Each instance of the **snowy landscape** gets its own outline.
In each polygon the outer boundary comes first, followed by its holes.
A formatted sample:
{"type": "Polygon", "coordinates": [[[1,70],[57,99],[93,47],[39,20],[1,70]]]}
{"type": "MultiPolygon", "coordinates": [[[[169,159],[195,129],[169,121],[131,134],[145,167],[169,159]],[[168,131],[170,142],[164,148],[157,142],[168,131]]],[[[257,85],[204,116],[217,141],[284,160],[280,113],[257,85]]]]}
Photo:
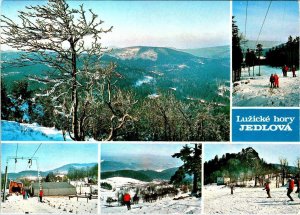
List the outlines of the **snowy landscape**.
{"type": "Polygon", "coordinates": [[[230,188],[225,186],[209,185],[204,186],[203,191],[203,197],[205,202],[204,207],[204,213],[207,214],[296,214],[300,214],[300,199],[296,197],[295,191],[291,195],[295,201],[293,202],[288,201],[288,197],[286,196],[287,188],[285,187],[275,188],[275,183],[271,182],[271,198],[267,198],[266,191],[262,190],[263,188],[259,187],[255,188],[242,188],[236,187],[232,196],[230,193],[230,188]]]}
{"type": "MultiPolygon", "coordinates": [[[[55,128],[42,127],[36,123],[28,124],[30,123],[20,123],[12,121],[1,120],[2,138],[0,138],[4,141],[15,141],[17,140],[22,141],[26,141],[30,140],[35,141],[64,141],[63,135],[62,131],[60,131],[55,128]]],[[[66,140],[70,141],[71,139],[66,133],[66,140]]]]}
{"type": "Polygon", "coordinates": [[[172,196],[170,195],[164,198],[157,200],[153,202],[143,202],[146,200],[140,199],[139,203],[131,206],[131,210],[127,210],[126,206],[122,206],[117,202],[109,204],[106,201],[108,197],[115,199],[117,199],[117,193],[127,188],[132,197],[134,196],[136,187],[140,187],[140,188],[149,186],[150,184],[154,184],[158,185],[163,182],[158,181],[151,183],[141,181],[133,179],[121,177],[115,177],[104,180],[101,180],[101,182],[106,182],[112,185],[112,190],[108,190],[101,188],[100,202],[101,210],[101,214],[111,214],[115,213],[122,214],[126,213],[127,214],[201,214],[201,199],[189,196],[187,193],[183,193],[179,192],[178,195],[172,196]]]}
{"type": "Polygon", "coordinates": [[[219,145],[206,145],[205,150],[207,159],[204,163],[204,184],[203,188],[204,214],[295,214],[300,214],[299,205],[300,207],[300,195],[295,192],[299,189],[300,164],[299,149],[298,145],[286,144],[279,145],[265,144],[235,144],[227,145],[221,144],[219,145]]]}
{"type": "Polygon", "coordinates": [[[1,213],[12,214],[12,213],[17,214],[40,214],[44,213],[53,214],[98,214],[98,199],[87,200],[82,198],[77,199],[72,197],[69,201],[69,197],[47,197],[43,198],[43,203],[38,202],[38,197],[33,197],[23,201],[22,195],[13,195],[8,198],[5,203],[1,203],[1,213]]]}
{"type": "Polygon", "coordinates": [[[257,76],[259,68],[257,65],[254,70],[255,77],[253,77],[252,66],[250,69],[250,77],[247,69],[243,69],[241,79],[240,81],[234,82],[233,93],[233,106],[257,106],[280,107],[295,107],[299,106],[300,78],[299,80],[300,71],[296,71],[296,77],[292,77],[292,72],[288,72],[286,77],[282,77],[282,73],[280,68],[265,66],[261,66],[261,76],[257,76]],[[275,74],[276,73],[279,77],[279,88],[270,88],[270,84],[269,79],[271,74],[275,74]]]}
{"type": "Polygon", "coordinates": [[[103,144],[101,147],[101,156],[103,160],[101,160],[100,191],[100,209],[102,214],[121,214],[125,213],[132,214],[201,214],[201,154],[202,146],[195,144],[153,144],[150,146],[147,144],[127,144],[103,144]],[[129,201],[124,197],[130,195],[129,201]],[[131,207],[127,206],[128,202],[131,207]]]}

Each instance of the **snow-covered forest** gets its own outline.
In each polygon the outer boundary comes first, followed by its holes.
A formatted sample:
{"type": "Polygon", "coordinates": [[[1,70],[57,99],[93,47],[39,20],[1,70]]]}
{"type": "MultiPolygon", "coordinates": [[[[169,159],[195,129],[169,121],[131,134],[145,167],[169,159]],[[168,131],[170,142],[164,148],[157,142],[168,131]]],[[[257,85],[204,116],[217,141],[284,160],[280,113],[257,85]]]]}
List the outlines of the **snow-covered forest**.
{"type": "MultiPolygon", "coordinates": [[[[111,33],[113,27],[103,27],[103,21],[91,10],[87,10],[83,5],[72,9],[65,0],[54,1],[50,0],[47,4],[26,7],[20,14],[18,22],[3,15],[0,22],[4,22],[2,43],[18,51],[5,53],[2,68],[2,85],[1,89],[2,119],[22,123],[34,124],[44,127],[54,128],[61,131],[62,139],[81,141],[90,139],[99,140],[160,140],[164,141],[183,140],[229,140],[229,58],[209,59],[199,57],[175,49],[151,47],[137,47],[109,50],[104,47],[101,42],[102,35],[111,33]]],[[[33,140],[28,136],[28,140],[33,140]]]]}

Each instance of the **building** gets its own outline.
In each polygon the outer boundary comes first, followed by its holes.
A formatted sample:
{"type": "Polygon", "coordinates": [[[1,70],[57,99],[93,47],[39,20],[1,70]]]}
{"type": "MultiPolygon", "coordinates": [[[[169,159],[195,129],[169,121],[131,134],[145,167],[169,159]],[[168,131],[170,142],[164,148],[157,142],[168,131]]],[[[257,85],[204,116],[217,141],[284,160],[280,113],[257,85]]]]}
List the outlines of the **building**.
{"type": "MultiPolygon", "coordinates": [[[[76,188],[72,185],[66,182],[42,182],[42,187],[44,194],[44,196],[61,196],[76,195],[76,188]]],[[[39,194],[40,188],[39,183],[33,183],[31,186],[32,192],[34,196],[38,196],[39,194]]]]}

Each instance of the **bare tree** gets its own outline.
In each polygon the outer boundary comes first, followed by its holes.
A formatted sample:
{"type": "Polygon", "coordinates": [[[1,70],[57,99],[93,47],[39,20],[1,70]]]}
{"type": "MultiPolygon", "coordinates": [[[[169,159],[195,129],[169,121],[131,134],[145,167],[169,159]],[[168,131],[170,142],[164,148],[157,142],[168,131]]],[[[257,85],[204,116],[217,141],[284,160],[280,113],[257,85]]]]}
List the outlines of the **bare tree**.
{"type": "Polygon", "coordinates": [[[282,173],[282,185],[283,187],[285,183],[284,182],[284,181],[286,177],[287,172],[288,162],[286,158],[281,157],[279,158],[280,164],[280,165],[282,173]]]}
{"type": "Polygon", "coordinates": [[[295,165],[297,168],[298,174],[300,174],[300,157],[297,157],[295,161],[295,165]]]}
{"type": "Polygon", "coordinates": [[[112,103],[113,93],[120,93],[116,90],[113,91],[110,79],[115,75],[115,79],[119,77],[115,70],[116,65],[112,64],[106,65],[100,64],[101,57],[106,50],[100,43],[101,36],[106,33],[111,32],[112,26],[106,29],[102,28],[103,22],[92,10],[85,11],[83,5],[80,5],[79,9],[73,9],[63,0],[50,0],[46,5],[31,6],[27,6],[25,11],[20,11],[18,16],[20,21],[16,22],[5,16],[1,16],[1,24],[2,30],[1,43],[21,51],[23,53],[17,62],[20,62],[21,66],[28,65],[28,63],[48,65],[49,69],[44,72],[44,76],[33,76],[32,79],[46,85],[46,89],[41,93],[36,94],[40,97],[50,97],[55,109],[54,114],[60,115],[64,119],[63,123],[73,140],[81,141],[85,139],[91,118],[95,117],[93,108],[97,108],[95,104],[105,105],[112,111],[111,120],[111,133],[107,139],[111,140],[115,135],[115,131],[123,126],[125,122],[133,118],[125,111],[116,115],[112,103]],[[115,125],[116,120],[121,122],[115,125]]]}

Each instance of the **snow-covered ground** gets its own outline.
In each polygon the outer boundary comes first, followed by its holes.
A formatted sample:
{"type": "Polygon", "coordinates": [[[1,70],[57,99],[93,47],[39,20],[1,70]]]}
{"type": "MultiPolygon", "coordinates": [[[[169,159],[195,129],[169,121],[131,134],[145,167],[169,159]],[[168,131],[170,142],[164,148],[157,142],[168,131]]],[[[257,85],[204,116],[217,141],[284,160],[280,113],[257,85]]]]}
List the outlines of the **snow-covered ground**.
{"type": "Polygon", "coordinates": [[[290,195],[294,198],[294,202],[290,202],[286,194],[287,192],[286,187],[274,188],[276,187],[271,187],[271,198],[267,198],[266,191],[262,190],[264,188],[235,188],[233,196],[230,193],[230,188],[228,187],[212,185],[204,186],[203,192],[204,206],[204,214],[289,214],[300,215],[300,200],[294,192],[290,195]]]}
{"type": "Polygon", "coordinates": [[[88,201],[84,198],[78,198],[80,199],[72,198],[71,197],[70,201],[68,197],[43,197],[43,203],[38,202],[38,198],[36,197],[30,198],[24,201],[21,195],[18,196],[14,195],[7,198],[9,199],[4,203],[1,203],[1,214],[23,214],[27,213],[32,214],[32,213],[39,214],[49,213],[56,214],[98,214],[98,199],[93,199],[88,201]]]}
{"type": "MultiPolygon", "coordinates": [[[[52,127],[53,128],[43,127],[41,126],[36,123],[30,124],[24,123],[20,123],[12,121],[1,120],[1,131],[2,141],[64,141],[63,134],[61,130],[57,130],[56,128],[52,127]]],[[[66,139],[67,141],[71,141],[71,139],[67,132],[66,134],[66,139]]],[[[94,139],[90,139],[91,142],[94,139]]]]}
{"type": "MultiPolygon", "coordinates": [[[[60,131],[54,128],[50,128],[44,127],[41,126],[36,123],[31,124],[21,123],[10,121],[1,120],[1,124],[2,140],[5,141],[13,141],[17,140],[24,141],[64,141],[62,131],[60,131]]],[[[67,140],[71,140],[71,139],[66,133],[66,138],[67,140]]]]}
{"type": "MultiPolygon", "coordinates": [[[[135,205],[131,205],[131,210],[127,210],[127,206],[119,206],[117,202],[111,203],[110,207],[106,201],[107,197],[111,197],[116,200],[116,193],[122,189],[128,189],[131,196],[135,195],[134,188],[139,187],[147,186],[148,182],[143,182],[138,180],[127,178],[119,177],[115,177],[104,180],[101,180],[101,182],[106,182],[112,185],[113,189],[112,190],[108,190],[101,188],[100,199],[100,206],[101,214],[164,214],[201,214],[201,199],[193,197],[189,197],[188,194],[183,194],[179,193],[177,196],[173,197],[169,196],[160,200],[150,203],[149,202],[145,203],[140,199],[139,203],[135,205]],[[177,200],[173,199],[181,196],[185,199],[177,200]]],[[[159,183],[158,181],[153,183],[159,183]]]]}
{"type": "Polygon", "coordinates": [[[292,72],[288,72],[287,75],[289,77],[282,77],[281,68],[275,68],[267,66],[261,66],[261,76],[256,76],[258,73],[258,66],[256,66],[254,72],[255,75],[253,80],[252,73],[252,66],[250,72],[251,76],[249,77],[248,71],[242,69],[242,74],[241,81],[235,82],[239,85],[233,87],[233,106],[267,106],[282,107],[286,106],[291,107],[299,107],[300,79],[300,72],[296,71],[296,77],[292,77],[292,72]],[[270,84],[269,79],[271,74],[275,74],[279,75],[279,88],[270,88],[270,84]]]}

